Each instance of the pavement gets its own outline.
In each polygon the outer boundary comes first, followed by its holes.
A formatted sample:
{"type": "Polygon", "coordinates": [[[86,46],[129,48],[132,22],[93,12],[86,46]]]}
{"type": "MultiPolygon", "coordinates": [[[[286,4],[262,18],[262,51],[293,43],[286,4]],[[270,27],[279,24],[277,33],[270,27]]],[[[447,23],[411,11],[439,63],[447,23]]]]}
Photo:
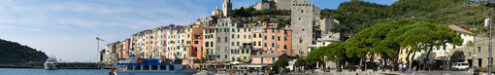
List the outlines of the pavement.
{"type": "MultiPolygon", "coordinates": [[[[333,70],[329,72],[322,72],[316,73],[308,72],[304,73],[294,72],[290,72],[283,74],[274,74],[277,75],[471,75],[474,73],[470,71],[415,71],[407,73],[401,73],[397,71],[387,71],[389,70],[383,71],[374,71],[370,70],[364,71],[349,71],[345,70],[341,72],[338,72],[334,70],[333,70]]],[[[216,73],[205,71],[201,71],[193,75],[229,75],[229,72],[224,71],[220,71],[216,73]]],[[[244,73],[234,73],[234,75],[244,75],[244,73]]],[[[256,75],[256,73],[246,73],[246,75],[256,75]]],[[[487,74],[481,73],[479,74],[481,75],[485,75],[487,74]]],[[[258,73],[260,75],[264,73],[258,73]]]]}

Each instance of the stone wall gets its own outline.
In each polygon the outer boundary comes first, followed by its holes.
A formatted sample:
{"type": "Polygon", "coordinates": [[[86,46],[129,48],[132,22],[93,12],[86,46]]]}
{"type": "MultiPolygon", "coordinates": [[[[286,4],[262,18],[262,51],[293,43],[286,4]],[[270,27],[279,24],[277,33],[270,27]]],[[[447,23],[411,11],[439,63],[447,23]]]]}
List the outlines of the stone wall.
{"type": "Polygon", "coordinates": [[[306,2],[305,0],[295,0],[292,2],[291,13],[291,27],[293,35],[292,36],[292,50],[293,55],[306,56],[307,52],[308,54],[307,48],[308,50],[308,45],[310,45],[313,39],[312,38],[313,34],[312,33],[313,29],[312,26],[314,25],[315,17],[319,15],[319,14],[314,15],[316,14],[314,13],[319,13],[319,10],[315,10],[313,3],[306,2]]]}

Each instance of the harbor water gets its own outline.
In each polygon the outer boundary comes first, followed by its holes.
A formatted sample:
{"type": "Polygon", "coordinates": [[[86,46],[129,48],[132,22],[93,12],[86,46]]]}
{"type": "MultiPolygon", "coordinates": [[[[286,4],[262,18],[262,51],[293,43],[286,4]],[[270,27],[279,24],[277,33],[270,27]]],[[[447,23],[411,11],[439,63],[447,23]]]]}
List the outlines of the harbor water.
{"type": "Polygon", "coordinates": [[[108,72],[112,71],[108,69],[62,69],[52,70],[48,70],[37,68],[0,68],[0,75],[108,75],[108,72]]]}

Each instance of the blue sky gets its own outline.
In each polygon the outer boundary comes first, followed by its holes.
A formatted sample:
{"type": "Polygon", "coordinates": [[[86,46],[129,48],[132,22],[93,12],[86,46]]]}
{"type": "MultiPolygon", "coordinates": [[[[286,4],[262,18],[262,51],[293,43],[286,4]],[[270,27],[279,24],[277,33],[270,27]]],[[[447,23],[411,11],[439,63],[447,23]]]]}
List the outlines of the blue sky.
{"type": "MultiPolygon", "coordinates": [[[[96,42],[95,38],[99,33],[105,41],[100,43],[105,45],[108,43],[129,38],[131,34],[147,29],[170,24],[177,24],[184,25],[193,23],[197,19],[211,15],[211,11],[217,6],[221,6],[223,0],[0,0],[0,39],[14,41],[35,48],[44,52],[48,55],[57,57],[66,61],[92,62],[96,61],[96,42]]],[[[340,3],[351,0],[307,0],[315,3],[315,5],[324,8],[334,9],[338,7],[340,3]]],[[[258,0],[232,0],[234,8],[245,7],[255,4],[258,0]]],[[[391,4],[398,0],[363,0],[383,4],[391,4]]]]}

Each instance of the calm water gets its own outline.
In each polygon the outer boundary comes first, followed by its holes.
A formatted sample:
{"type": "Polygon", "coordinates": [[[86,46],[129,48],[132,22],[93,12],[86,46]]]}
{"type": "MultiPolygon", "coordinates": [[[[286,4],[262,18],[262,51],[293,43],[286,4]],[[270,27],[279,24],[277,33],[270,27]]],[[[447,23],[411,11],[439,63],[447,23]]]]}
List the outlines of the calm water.
{"type": "Polygon", "coordinates": [[[108,71],[109,72],[111,71],[107,69],[102,70],[100,69],[67,69],[49,70],[42,69],[30,68],[0,68],[0,75],[108,75],[108,71]]]}

